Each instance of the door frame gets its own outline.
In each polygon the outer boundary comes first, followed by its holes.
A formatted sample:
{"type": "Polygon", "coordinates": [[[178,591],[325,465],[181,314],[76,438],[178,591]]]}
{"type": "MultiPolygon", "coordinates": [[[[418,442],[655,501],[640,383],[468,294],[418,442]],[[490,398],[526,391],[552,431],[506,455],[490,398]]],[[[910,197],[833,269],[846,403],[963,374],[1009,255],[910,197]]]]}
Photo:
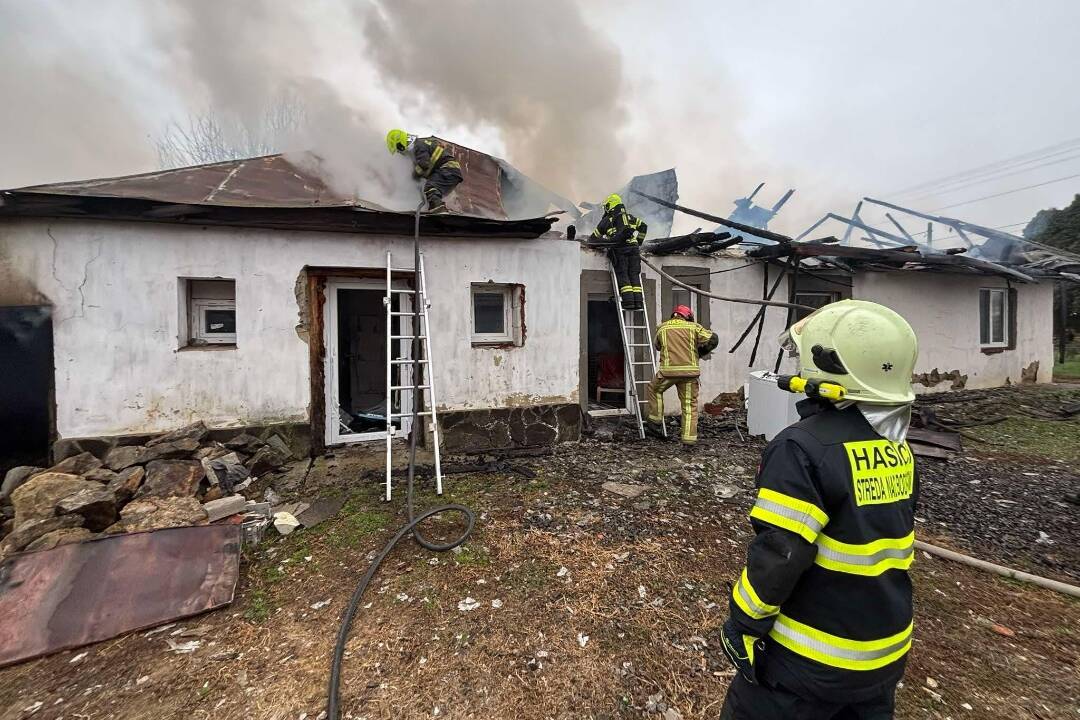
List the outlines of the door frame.
{"type": "MultiPolygon", "coordinates": [[[[324,385],[325,419],[324,434],[326,445],[331,446],[385,440],[387,431],[383,430],[360,433],[342,433],[338,414],[340,382],[337,290],[377,290],[384,293],[384,313],[386,300],[386,282],[384,278],[326,277],[324,292],[324,306],[326,310],[323,325],[323,340],[325,349],[324,370],[324,385]]],[[[406,293],[399,293],[400,311],[407,312],[412,308],[412,296],[406,293]]],[[[411,342],[406,340],[396,340],[401,346],[397,358],[411,358],[411,342]]],[[[399,366],[401,384],[411,384],[411,365],[403,364],[399,366]]],[[[411,417],[401,417],[400,426],[394,430],[395,435],[408,433],[411,428],[411,417]]],[[[411,407],[412,391],[401,391],[401,407],[411,407]]],[[[411,289],[409,282],[403,279],[393,279],[392,287],[398,289],[411,289]]],[[[387,412],[394,412],[389,406],[387,412]]]]}
{"type": "MultiPolygon", "coordinates": [[[[616,407],[605,409],[586,409],[589,416],[598,418],[616,416],[624,416],[633,414],[632,400],[627,383],[632,381],[633,377],[626,377],[624,369],[624,404],[622,408],[616,407]]],[[[583,336],[586,356],[588,353],[588,302],[606,302],[615,304],[615,299],[611,289],[604,291],[585,291],[585,298],[586,309],[585,318],[586,327],[583,336]]],[[[587,401],[590,388],[585,388],[585,396],[587,401]]],[[[620,328],[619,343],[621,347],[623,342],[620,328]]],[[[619,312],[616,305],[615,313],[619,312]]],[[[587,381],[587,372],[585,376],[587,381]]]]}

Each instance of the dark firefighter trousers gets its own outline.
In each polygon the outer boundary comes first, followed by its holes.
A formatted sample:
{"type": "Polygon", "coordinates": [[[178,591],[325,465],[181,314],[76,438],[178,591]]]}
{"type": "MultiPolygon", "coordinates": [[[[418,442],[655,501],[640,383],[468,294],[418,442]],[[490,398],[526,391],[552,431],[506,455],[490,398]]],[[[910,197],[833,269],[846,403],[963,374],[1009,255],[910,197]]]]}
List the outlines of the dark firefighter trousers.
{"type": "Polygon", "coordinates": [[[894,691],[890,691],[877,698],[859,703],[835,704],[801,697],[779,686],[771,687],[764,684],[753,685],[737,673],[729,688],[720,716],[720,720],[892,720],[894,716],[894,691]]]}
{"type": "Polygon", "coordinates": [[[609,253],[609,258],[614,268],[620,291],[621,300],[625,309],[640,309],[644,308],[640,274],[641,270],[640,248],[637,244],[628,244],[620,247],[610,248],[609,253]]]}
{"type": "Polygon", "coordinates": [[[460,170],[456,168],[439,167],[435,169],[425,181],[424,188],[424,194],[428,204],[428,211],[442,209],[445,204],[444,199],[456,186],[462,182],[463,178],[460,170]]]}

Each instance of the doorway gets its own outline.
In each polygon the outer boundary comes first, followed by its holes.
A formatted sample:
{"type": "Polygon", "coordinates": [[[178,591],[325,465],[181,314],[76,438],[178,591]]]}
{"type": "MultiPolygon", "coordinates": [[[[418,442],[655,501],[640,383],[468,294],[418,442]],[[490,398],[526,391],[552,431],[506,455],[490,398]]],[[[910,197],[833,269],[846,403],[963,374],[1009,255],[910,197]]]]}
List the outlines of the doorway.
{"type": "Polygon", "coordinates": [[[0,368],[4,368],[0,380],[0,474],[13,466],[25,464],[47,466],[53,425],[53,332],[51,308],[47,306],[13,306],[0,308],[0,368]]]}
{"type": "Polygon", "coordinates": [[[625,360],[617,311],[613,296],[609,293],[589,293],[587,300],[587,381],[588,412],[594,416],[622,414],[629,409],[626,380],[625,360]]]}
{"type": "MultiPolygon", "coordinates": [[[[411,404],[411,391],[392,392],[393,404],[387,407],[387,383],[396,386],[411,385],[411,366],[393,361],[411,358],[411,340],[397,339],[388,340],[385,281],[373,279],[331,279],[326,282],[326,314],[324,324],[326,355],[325,379],[326,405],[326,444],[331,445],[385,439],[387,429],[387,414],[399,413],[411,404]]],[[[413,303],[408,293],[392,293],[391,309],[394,313],[409,312],[413,303]]],[[[394,336],[411,335],[410,317],[395,315],[390,318],[394,336]]],[[[407,433],[410,428],[410,418],[392,416],[390,426],[394,435],[407,433]]],[[[396,289],[409,289],[406,281],[398,280],[392,285],[396,289]]]]}

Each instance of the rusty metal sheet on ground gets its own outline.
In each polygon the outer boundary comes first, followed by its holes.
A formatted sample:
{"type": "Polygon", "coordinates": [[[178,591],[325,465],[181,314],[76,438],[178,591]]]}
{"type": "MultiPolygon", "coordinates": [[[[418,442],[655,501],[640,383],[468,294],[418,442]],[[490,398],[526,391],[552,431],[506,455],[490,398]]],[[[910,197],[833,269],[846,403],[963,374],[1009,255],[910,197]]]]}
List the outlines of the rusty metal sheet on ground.
{"type": "Polygon", "coordinates": [[[166,529],[118,536],[14,556],[0,565],[0,667],[96,642],[175,619],[195,615],[231,603],[239,576],[240,527],[236,525],[212,525],[166,529]]]}

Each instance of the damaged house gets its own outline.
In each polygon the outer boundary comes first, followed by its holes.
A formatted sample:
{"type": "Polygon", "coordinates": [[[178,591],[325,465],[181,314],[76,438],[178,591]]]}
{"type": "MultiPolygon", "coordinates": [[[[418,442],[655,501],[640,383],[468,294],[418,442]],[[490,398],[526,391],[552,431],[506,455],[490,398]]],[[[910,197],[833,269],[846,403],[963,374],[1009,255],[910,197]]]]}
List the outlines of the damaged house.
{"type": "MultiPolygon", "coordinates": [[[[18,428],[5,452],[43,448],[54,439],[148,434],[202,419],[215,428],[287,425],[313,449],[385,438],[387,384],[403,384],[409,342],[388,339],[387,288],[394,312],[407,312],[415,281],[412,270],[413,215],[334,193],[321,179],[279,155],[117,178],[30,187],[0,192],[0,330],[3,334],[5,421],[18,428]]],[[[575,208],[539,187],[501,161],[456,145],[465,180],[448,200],[452,213],[421,218],[434,379],[444,448],[449,452],[548,444],[577,438],[587,415],[618,415],[630,408],[609,267],[605,255],[553,230],[552,205],[569,212],[582,240],[590,225],[575,208]]],[[[702,399],[741,388],[749,369],[775,369],[778,336],[790,319],[786,310],[699,297],[671,280],[720,296],[746,298],[771,296],[814,307],[848,296],[885,303],[911,320],[922,344],[916,382],[923,391],[1049,381],[1052,364],[1052,269],[1020,270],[1012,264],[913,249],[863,248],[821,241],[793,242],[764,230],[729,228],[730,234],[703,233],[651,243],[645,257],[665,274],[645,268],[643,285],[653,327],[681,303],[721,336],[721,347],[703,362],[702,399]]],[[[650,217],[650,237],[667,235],[677,193],[674,171],[634,179],[626,195],[631,211],[650,217]],[[635,191],[664,195],[658,204],[635,191]]],[[[408,430],[408,417],[400,417],[396,429],[408,430]]]]}

